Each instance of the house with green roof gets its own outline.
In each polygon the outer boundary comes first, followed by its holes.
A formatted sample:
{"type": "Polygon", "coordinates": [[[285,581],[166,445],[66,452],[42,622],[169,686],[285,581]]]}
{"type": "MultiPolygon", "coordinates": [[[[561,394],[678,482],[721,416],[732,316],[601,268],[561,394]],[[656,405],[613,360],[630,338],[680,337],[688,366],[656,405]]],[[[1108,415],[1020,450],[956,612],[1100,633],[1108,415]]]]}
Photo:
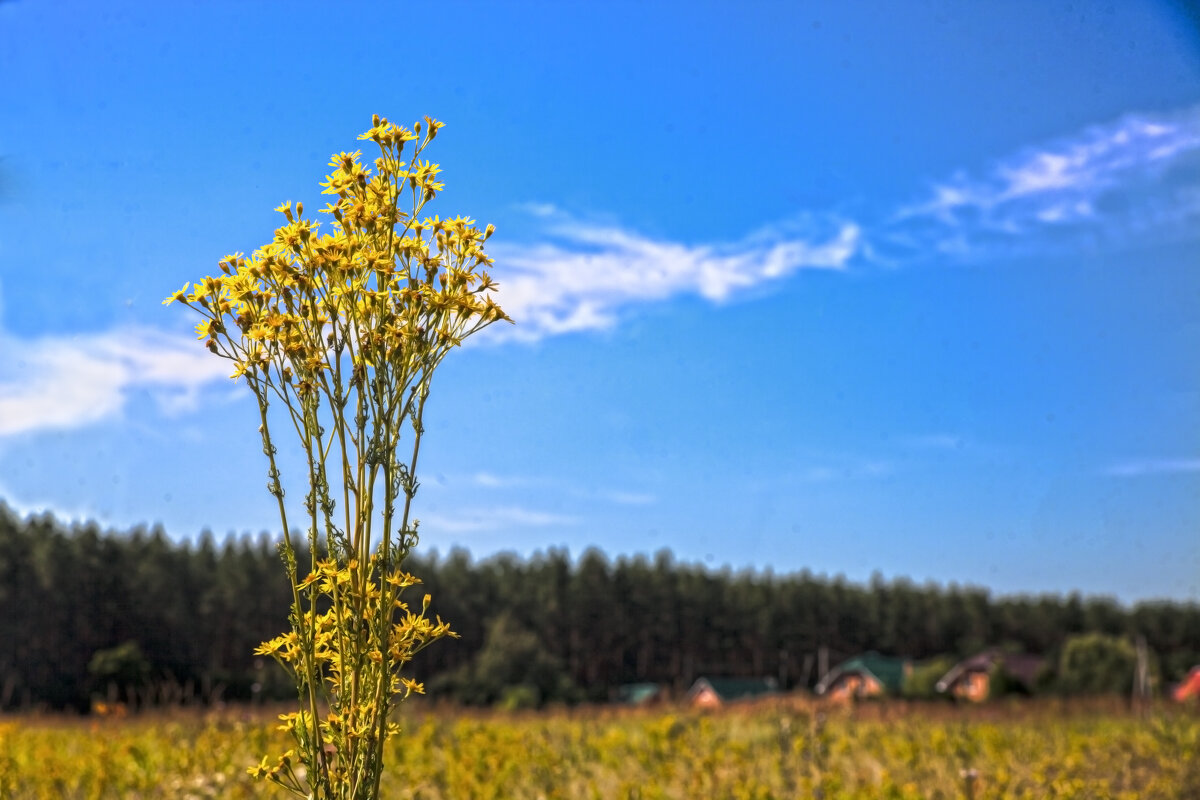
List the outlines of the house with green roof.
{"type": "Polygon", "coordinates": [[[778,682],[773,678],[734,678],[700,677],[693,685],[687,695],[687,702],[692,706],[704,708],[719,707],[731,702],[755,700],[778,693],[778,682]]]}
{"type": "Polygon", "coordinates": [[[900,694],[906,674],[911,670],[911,662],[905,659],[883,655],[872,651],[847,660],[837,665],[821,678],[815,688],[816,694],[835,700],[848,700],[900,694]]]}
{"type": "Polygon", "coordinates": [[[649,705],[666,700],[666,692],[663,686],[656,683],[642,682],[622,685],[616,690],[616,701],[626,705],[639,706],[649,705]]]}

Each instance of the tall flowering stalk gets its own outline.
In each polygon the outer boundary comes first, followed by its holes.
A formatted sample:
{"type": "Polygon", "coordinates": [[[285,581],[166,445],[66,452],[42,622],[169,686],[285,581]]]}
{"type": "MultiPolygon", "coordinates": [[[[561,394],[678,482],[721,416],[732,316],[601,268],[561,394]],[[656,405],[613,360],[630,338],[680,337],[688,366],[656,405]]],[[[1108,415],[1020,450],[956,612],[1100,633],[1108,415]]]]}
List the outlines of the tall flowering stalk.
{"type": "Polygon", "coordinates": [[[327,235],[303,215],[303,204],[284,203],[277,210],[287,218],[270,242],[248,258],[237,252],[219,262],[220,273],[178,290],[164,302],[180,302],[201,314],[196,334],[214,354],[232,361],[234,378],[244,378],[257,401],[263,450],[268,462],[268,491],[275,499],[283,532],[281,551],[292,593],[289,631],[259,646],[257,654],[273,656],[295,679],[301,708],[280,718],[296,746],[278,758],[267,757],[251,772],[313,800],[363,800],[377,797],[386,740],[399,729],[388,717],[392,706],[423,687],[401,671],[416,652],[437,639],[454,634],[440,618],[428,619],[429,595],[415,608],[402,597],[418,581],[403,569],[405,557],[417,541],[417,522],[411,515],[426,404],[434,371],[455,345],[494,322],[509,319],[492,299],[493,283],[483,245],[494,229],[479,230],[469,218],[422,217],[423,207],[443,189],[437,165],[419,158],[443,125],[429,116],[409,129],[374,116],[372,128],[358,137],[379,146],[373,169],[363,164],[360,151],[335,154],[323,191],[333,199],[322,212],[333,217],[327,235]],[[302,514],[311,562],[299,565],[275,446],[276,428],[292,431],[303,448],[307,485],[302,514]]]}

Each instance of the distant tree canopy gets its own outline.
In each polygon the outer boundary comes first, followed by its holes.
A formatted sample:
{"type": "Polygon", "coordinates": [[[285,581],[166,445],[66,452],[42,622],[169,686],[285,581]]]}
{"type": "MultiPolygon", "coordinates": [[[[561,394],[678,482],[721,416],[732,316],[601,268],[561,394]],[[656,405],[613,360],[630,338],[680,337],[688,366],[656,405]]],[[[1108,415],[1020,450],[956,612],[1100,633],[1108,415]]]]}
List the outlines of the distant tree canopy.
{"type": "MultiPolygon", "coordinates": [[[[524,560],[508,554],[474,562],[465,551],[412,556],[406,565],[428,585],[437,612],[462,636],[419,654],[412,671],[434,692],[464,700],[522,705],[579,699],[607,699],[621,684],[648,681],[685,689],[700,675],[775,676],[789,688],[814,684],[817,649],[828,649],[830,663],[869,650],[916,659],[967,656],[991,643],[1045,655],[1062,670],[1063,689],[1074,687],[1079,644],[1064,645],[1083,634],[1101,634],[1126,644],[1135,633],[1145,636],[1164,682],[1179,680],[1200,658],[1200,605],[1158,602],[1125,607],[1110,599],[1051,596],[994,598],[984,589],[874,579],[867,586],[810,575],[715,571],[675,561],[669,553],[611,559],[593,548],[575,560],[555,549],[524,560]]],[[[110,685],[175,687],[169,696],[233,700],[286,695],[291,689],[252,650],[278,631],[289,610],[289,592],[273,541],[266,536],[174,542],[160,528],[102,532],[93,522],[65,527],[48,515],[22,519],[0,504],[0,708],[40,705],[83,709],[110,685]]],[[[1080,680],[1079,690],[1128,691],[1128,679],[1121,684],[1080,680]]]]}
{"type": "Polygon", "coordinates": [[[443,694],[450,694],[467,703],[477,705],[502,704],[515,707],[536,706],[548,699],[573,700],[577,692],[562,663],[532,630],[528,629],[509,612],[501,611],[488,625],[481,647],[470,661],[453,670],[444,671],[431,689],[443,694]]]}
{"type": "Polygon", "coordinates": [[[954,656],[940,655],[914,665],[904,677],[902,692],[903,696],[914,699],[927,699],[936,697],[938,693],[936,687],[937,682],[954,666],[957,660],[954,656]]]}
{"type": "Polygon", "coordinates": [[[1090,633],[1071,637],[1063,644],[1058,674],[1058,687],[1064,692],[1074,694],[1126,693],[1131,690],[1137,657],[1134,646],[1125,639],[1098,633],[1090,633]]]}

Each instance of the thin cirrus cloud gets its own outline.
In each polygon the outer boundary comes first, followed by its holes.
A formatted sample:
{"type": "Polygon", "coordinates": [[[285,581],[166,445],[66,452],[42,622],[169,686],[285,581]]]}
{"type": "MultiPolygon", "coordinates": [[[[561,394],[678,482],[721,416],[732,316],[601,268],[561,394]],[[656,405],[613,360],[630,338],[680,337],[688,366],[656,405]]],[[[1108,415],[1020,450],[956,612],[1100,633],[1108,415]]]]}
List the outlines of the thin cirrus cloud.
{"type": "Polygon", "coordinates": [[[530,485],[531,480],[523,477],[503,476],[488,472],[478,472],[470,477],[470,482],[481,488],[492,489],[507,488],[530,485]]]}
{"type": "Polygon", "coordinates": [[[535,487],[543,491],[553,491],[578,499],[596,499],[620,505],[635,506],[651,505],[657,501],[657,497],[651,493],[639,491],[604,489],[587,489],[565,483],[562,479],[543,477],[517,476],[509,475],[503,476],[490,472],[483,471],[472,474],[468,479],[475,487],[483,489],[506,489],[535,487]]]}
{"type": "Polygon", "coordinates": [[[629,307],[687,295],[699,296],[715,303],[726,300],[738,292],[786,277],[801,269],[843,270],[859,252],[862,232],[856,223],[843,220],[807,221],[805,233],[768,229],[734,244],[687,244],[657,239],[615,226],[584,223],[565,216],[550,205],[539,204],[534,215],[550,221],[545,232],[552,241],[534,245],[497,245],[493,254],[504,269],[497,298],[517,325],[496,330],[495,338],[533,340],[555,335],[613,327],[629,307]]]}
{"type": "MultiPolygon", "coordinates": [[[[1153,236],[1192,235],[1200,219],[1200,110],[1199,106],[1162,114],[1133,114],[1003,158],[981,173],[960,172],[933,184],[927,195],[873,221],[809,214],[791,225],[774,226],[732,243],[685,243],[645,235],[620,226],[578,221],[548,203],[525,208],[544,225],[541,243],[496,244],[500,302],[519,325],[494,327],[487,332],[493,341],[525,340],[611,328],[641,306],[693,295],[716,304],[808,269],[841,270],[860,264],[902,264],[936,255],[953,260],[987,257],[1006,253],[1153,236]]],[[[39,431],[77,428],[119,416],[134,394],[146,390],[168,415],[191,408],[203,386],[226,379],[228,366],[183,337],[139,327],[88,335],[17,340],[0,330],[0,438],[39,431]]]]}
{"type": "Polygon", "coordinates": [[[815,483],[844,480],[868,479],[886,477],[892,474],[894,469],[891,463],[881,460],[859,460],[852,463],[811,465],[787,474],[786,479],[792,482],[805,483],[815,483]]]}
{"type": "Polygon", "coordinates": [[[658,499],[654,494],[643,492],[619,491],[606,491],[599,494],[603,498],[619,505],[638,506],[642,506],[654,504],[658,499]]]}
{"type": "Polygon", "coordinates": [[[789,468],[773,473],[768,476],[751,478],[742,486],[743,490],[752,493],[785,491],[800,485],[866,481],[886,479],[896,474],[897,462],[888,459],[868,457],[847,453],[828,452],[811,454],[789,468]]]}
{"type": "Polygon", "coordinates": [[[950,433],[930,433],[926,434],[905,435],[898,438],[898,443],[905,447],[916,449],[941,450],[960,449],[966,444],[965,437],[950,433]]]}
{"type": "Polygon", "coordinates": [[[1123,461],[1111,465],[1103,471],[1109,476],[1130,478],[1154,475],[1200,473],[1200,458],[1146,458],[1123,461]]]}
{"type": "Polygon", "coordinates": [[[38,515],[52,509],[54,515],[59,522],[84,522],[97,519],[98,516],[94,509],[69,505],[65,506],[57,502],[42,501],[21,496],[6,484],[0,481],[0,507],[5,507],[18,517],[25,518],[38,515]]]}
{"type": "MultiPolygon", "coordinates": [[[[860,230],[850,222],[837,225],[819,240],[765,231],[735,245],[689,245],[653,239],[615,227],[594,226],[565,219],[551,207],[543,207],[542,216],[559,218],[547,230],[557,241],[552,244],[502,248],[498,256],[506,273],[500,296],[507,311],[520,322],[511,337],[529,341],[556,334],[609,328],[628,307],[690,293],[718,302],[763,282],[778,280],[801,268],[840,269],[856,254],[860,230]]],[[[119,415],[135,391],[149,390],[165,412],[172,413],[190,409],[203,385],[227,379],[230,366],[198,348],[193,340],[139,327],[88,335],[20,340],[0,334],[0,437],[41,431],[84,427],[119,415]]]]}
{"type": "Polygon", "coordinates": [[[134,393],[146,391],[166,415],[174,415],[193,409],[204,386],[228,378],[229,364],[210,355],[189,338],[146,328],[127,328],[91,335],[21,339],[0,333],[0,437],[81,427],[120,415],[134,393]]]}
{"type": "Polygon", "coordinates": [[[689,295],[720,303],[738,293],[783,279],[802,269],[841,270],[859,263],[903,264],[935,255],[956,260],[1101,243],[1114,244],[1149,234],[1159,237],[1189,233],[1200,218],[1200,106],[1161,114],[1132,114],[1019,152],[998,161],[980,175],[962,171],[934,184],[926,197],[903,206],[873,222],[808,214],[799,229],[777,226],[735,243],[690,245],[646,236],[621,227],[579,222],[549,204],[527,204],[526,210],[544,222],[549,243],[496,246],[495,253],[503,269],[498,299],[519,325],[497,329],[495,339],[535,340],[554,335],[613,327],[626,311],[643,304],[689,295]]]}
{"type": "Polygon", "coordinates": [[[575,517],[516,506],[499,506],[470,510],[463,510],[450,514],[431,512],[421,514],[421,524],[446,533],[467,533],[500,530],[516,526],[532,527],[567,526],[578,524],[579,520],[575,517]]]}
{"type": "Polygon", "coordinates": [[[898,209],[877,234],[879,250],[901,258],[922,253],[967,257],[1084,242],[1115,242],[1152,232],[1159,236],[1179,230],[1200,218],[1200,106],[1159,114],[1128,114],[1112,122],[1090,127],[1075,135],[1023,150],[993,164],[985,174],[958,173],[932,185],[927,197],[898,209]]]}

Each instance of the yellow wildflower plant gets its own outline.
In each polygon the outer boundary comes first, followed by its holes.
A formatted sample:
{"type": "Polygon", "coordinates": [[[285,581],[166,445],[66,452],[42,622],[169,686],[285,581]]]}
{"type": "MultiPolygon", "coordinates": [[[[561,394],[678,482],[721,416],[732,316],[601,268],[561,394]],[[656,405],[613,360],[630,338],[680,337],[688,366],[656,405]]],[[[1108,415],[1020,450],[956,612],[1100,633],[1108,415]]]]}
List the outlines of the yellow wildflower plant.
{"type": "Polygon", "coordinates": [[[423,687],[400,672],[416,652],[439,638],[454,635],[446,623],[428,618],[428,594],[417,613],[400,596],[418,580],[402,570],[405,557],[417,541],[417,522],[411,515],[425,409],[433,373],[448,353],[470,336],[507,317],[493,299],[492,261],[483,250],[493,226],[480,230],[469,217],[425,216],[422,209],[443,189],[438,165],[419,158],[444,124],[428,117],[408,129],[376,116],[360,139],[375,143],[380,154],[369,167],[359,151],[334,154],[323,186],[329,233],[305,217],[303,204],[287,202],[275,209],[287,220],[268,243],[248,257],[238,252],[221,259],[218,274],[184,286],[163,301],[182,303],[201,315],[196,334],[214,354],[231,361],[232,377],[245,379],[257,402],[263,450],[268,462],[268,491],[275,499],[283,532],[282,555],[292,588],[291,630],[259,647],[256,653],[273,657],[295,678],[302,710],[282,718],[297,747],[277,759],[267,758],[250,772],[314,800],[364,800],[378,797],[386,741],[398,728],[388,720],[392,705],[423,687]],[[274,443],[278,425],[295,433],[303,448],[307,490],[302,507],[311,563],[300,569],[274,443]],[[400,451],[406,430],[412,443],[400,451]]]}

